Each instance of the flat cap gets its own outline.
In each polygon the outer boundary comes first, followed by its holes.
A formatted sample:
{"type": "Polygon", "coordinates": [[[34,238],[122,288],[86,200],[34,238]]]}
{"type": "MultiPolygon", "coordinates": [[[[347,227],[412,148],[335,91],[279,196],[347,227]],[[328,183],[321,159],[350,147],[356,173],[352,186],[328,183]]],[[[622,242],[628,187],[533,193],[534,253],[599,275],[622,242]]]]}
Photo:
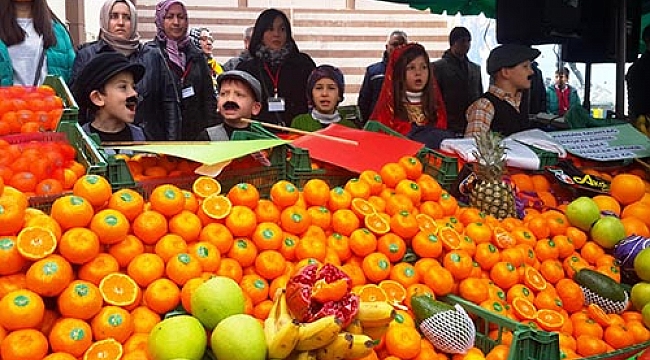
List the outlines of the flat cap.
{"type": "Polygon", "coordinates": [[[524,45],[514,44],[505,44],[497,47],[492,50],[487,60],[487,70],[488,74],[492,75],[502,68],[507,67],[513,67],[527,60],[531,61],[538,57],[541,53],[539,50],[524,45]]]}
{"type": "Polygon", "coordinates": [[[235,79],[240,80],[244,82],[248,85],[255,95],[257,101],[262,103],[262,98],[261,85],[259,81],[253,76],[247,72],[239,70],[232,70],[221,73],[217,78],[217,83],[220,87],[223,80],[230,79],[235,79]]]}

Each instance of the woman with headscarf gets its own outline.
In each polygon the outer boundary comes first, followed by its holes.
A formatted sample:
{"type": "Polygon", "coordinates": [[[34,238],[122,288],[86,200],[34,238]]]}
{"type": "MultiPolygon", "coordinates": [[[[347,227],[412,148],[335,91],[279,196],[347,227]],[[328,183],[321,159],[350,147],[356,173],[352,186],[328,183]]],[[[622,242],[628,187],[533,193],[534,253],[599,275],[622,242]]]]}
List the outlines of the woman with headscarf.
{"type": "MultiPolygon", "coordinates": [[[[180,103],[174,81],[167,69],[165,61],[161,53],[154,44],[142,44],[137,29],[138,22],[136,8],[130,0],[106,0],[100,11],[100,25],[99,40],[81,45],[74,64],[71,82],[71,88],[82,86],[83,79],[78,77],[88,63],[99,54],[106,52],[118,52],[128,58],[130,62],[143,64],[146,69],[144,76],[136,85],[139,95],[134,124],[143,128],[147,139],[160,141],[169,140],[178,140],[180,136],[180,103]]],[[[79,122],[83,124],[92,121],[88,113],[79,113],[79,122]]]]}
{"type": "Polygon", "coordinates": [[[263,98],[263,108],[257,118],[261,121],[285,126],[289,125],[294,117],[308,112],[307,89],[307,81],[311,73],[316,67],[314,62],[309,55],[300,52],[292,36],[291,26],[287,17],[284,13],[276,9],[267,9],[257,17],[248,50],[253,58],[239,64],[236,69],[245,71],[251,74],[259,80],[262,86],[263,98]]]}
{"type": "Polygon", "coordinates": [[[157,31],[156,38],[152,41],[160,50],[165,58],[167,67],[174,80],[181,103],[182,119],[180,130],[180,140],[195,140],[203,130],[218,123],[218,117],[216,109],[216,98],[212,82],[211,71],[203,54],[199,49],[192,45],[188,36],[188,19],[187,8],[182,0],[163,0],[156,5],[155,20],[157,31]]]}
{"type": "Polygon", "coordinates": [[[49,7],[46,0],[19,1],[15,0],[1,0],[0,5],[0,86],[23,85],[41,85],[48,74],[60,76],[67,82],[70,78],[72,66],[75,56],[74,46],[65,25],[56,16],[49,7]]]}

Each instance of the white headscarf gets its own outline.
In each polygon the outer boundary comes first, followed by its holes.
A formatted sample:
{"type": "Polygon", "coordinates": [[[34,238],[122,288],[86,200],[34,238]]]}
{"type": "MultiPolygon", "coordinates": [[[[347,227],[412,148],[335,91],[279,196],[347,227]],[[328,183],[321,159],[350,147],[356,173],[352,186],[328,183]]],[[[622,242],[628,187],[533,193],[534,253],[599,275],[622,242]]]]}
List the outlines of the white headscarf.
{"type": "Polygon", "coordinates": [[[115,50],[128,57],[129,56],[138,49],[140,42],[140,36],[137,30],[137,13],[134,4],[129,0],[106,0],[103,5],[100,12],[100,29],[99,38],[106,42],[108,44],[115,50]],[[114,34],[109,31],[110,14],[115,4],[120,2],[126,4],[129,8],[131,19],[131,31],[128,35],[128,40],[114,34]]]}

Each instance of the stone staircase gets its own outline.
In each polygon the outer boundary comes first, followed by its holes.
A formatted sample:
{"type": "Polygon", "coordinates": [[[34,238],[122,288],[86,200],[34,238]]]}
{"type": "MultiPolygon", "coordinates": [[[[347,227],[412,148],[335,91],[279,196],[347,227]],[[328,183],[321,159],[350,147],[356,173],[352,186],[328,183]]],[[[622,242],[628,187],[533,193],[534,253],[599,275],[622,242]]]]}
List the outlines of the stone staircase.
{"type": "MultiPolygon", "coordinates": [[[[322,1],[306,0],[185,0],[189,14],[190,27],[206,27],[210,29],[214,38],[214,56],[222,63],[239,53],[243,47],[243,30],[249,26],[253,26],[259,13],[270,6],[284,11],[291,21],[293,35],[300,50],[310,55],[317,65],[330,64],[339,67],[345,75],[346,89],[344,104],[356,104],[357,95],[363,79],[365,67],[381,59],[387,36],[390,32],[397,29],[405,31],[409,36],[409,40],[418,42],[424,45],[432,59],[439,58],[444,50],[448,48],[448,34],[450,26],[446,17],[412,9],[407,6],[374,0],[326,0],[322,1]]],[[[155,34],[154,16],[156,0],[138,0],[139,30],[143,39],[152,39],[155,34]]]]}

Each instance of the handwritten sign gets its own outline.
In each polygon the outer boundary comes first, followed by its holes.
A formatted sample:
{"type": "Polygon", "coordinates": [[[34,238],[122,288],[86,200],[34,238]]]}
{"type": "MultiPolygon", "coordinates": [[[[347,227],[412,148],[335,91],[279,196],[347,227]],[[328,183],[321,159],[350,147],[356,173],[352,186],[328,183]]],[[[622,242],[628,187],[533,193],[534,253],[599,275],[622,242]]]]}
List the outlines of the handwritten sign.
{"type": "Polygon", "coordinates": [[[564,131],[550,132],[549,134],[569,152],[575,155],[585,158],[598,161],[611,161],[635,158],[641,158],[650,156],[650,139],[644,134],[635,129],[632,125],[628,124],[603,127],[576,129],[564,131]]]}

